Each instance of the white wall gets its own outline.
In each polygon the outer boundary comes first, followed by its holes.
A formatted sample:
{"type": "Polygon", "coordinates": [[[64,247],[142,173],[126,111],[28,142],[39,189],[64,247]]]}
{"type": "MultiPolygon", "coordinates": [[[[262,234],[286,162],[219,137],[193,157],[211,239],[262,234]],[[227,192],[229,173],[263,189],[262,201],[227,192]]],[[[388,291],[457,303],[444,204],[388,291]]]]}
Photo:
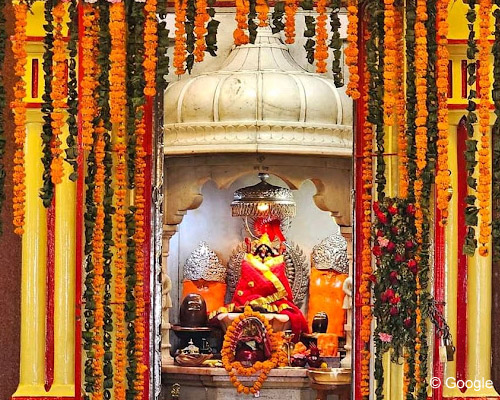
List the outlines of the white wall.
{"type": "MultiPolygon", "coordinates": [[[[235,190],[242,187],[255,184],[259,182],[257,175],[248,175],[238,180],[226,190],[219,190],[212,181],[207,182],[201,191],[205,199],[198,209],[189,211],[179,226],[179,231],[171,238],[169,255],[167,261],[173,288],[171,293],[173,304],[171,315],[171,323],[178,323],[179,299],[182,293],[183,266],[192,251],[196,248],[200,241],[206,241],[217,254],[225,266],[233,250],[238,244],[244,240],[246,234],[241,218],[232,218],[230,205],[235,190]]],[[[312,199],[317,190],[311,181],[305,181],[299,189],[292,191],[297,205],[297,216],[293,221],[290,229],[286,235],[287,239],[294,242],[300,246],[309,261],[312,247],[331,234],[339,232],[339,227],[328,213],[317,208],[312,199]]],[[[269,182],[275,185],[286,186],[284,182],[275,176],[271,176],[269,182]]]]}

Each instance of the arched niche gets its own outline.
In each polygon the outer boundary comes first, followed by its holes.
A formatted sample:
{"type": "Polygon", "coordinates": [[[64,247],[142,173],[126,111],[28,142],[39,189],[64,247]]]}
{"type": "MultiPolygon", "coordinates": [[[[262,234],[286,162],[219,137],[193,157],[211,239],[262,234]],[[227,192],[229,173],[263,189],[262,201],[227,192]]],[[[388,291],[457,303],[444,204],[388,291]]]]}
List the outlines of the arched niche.
{"type": "MultiPolygon", "coordinates": [[[[340,231],[350,242],[351,210],[351,183],[352,179],[351,158],[286,155],[227,154],[218,156],[212,155],[185,157],[168,157],[165,161],[164,204],[163,257],[162,358],[164,364],[171,363],[169,333],[170,325],[168,308],[173,305],[169,295],[171,284],[167,262],[171,240],[188,211],[198,209],[203,201],[203,187],[210,181],[209,185],[214,185],[217,189],[225,190],[245,176],[257,176],[258,172],[264,171],[279,178],[292,190],[298,190],[305,181],[311,181],[315,188],[314,203],[318,209],[329,213],[340,227],[340,231]]],[[[174,285],[180,286],[176,275],[174,285]]],[[[229,198],[227,208],[229,216],[229,198]]],[[[177,290],[174,297],[178,298],[177,290]]]]}

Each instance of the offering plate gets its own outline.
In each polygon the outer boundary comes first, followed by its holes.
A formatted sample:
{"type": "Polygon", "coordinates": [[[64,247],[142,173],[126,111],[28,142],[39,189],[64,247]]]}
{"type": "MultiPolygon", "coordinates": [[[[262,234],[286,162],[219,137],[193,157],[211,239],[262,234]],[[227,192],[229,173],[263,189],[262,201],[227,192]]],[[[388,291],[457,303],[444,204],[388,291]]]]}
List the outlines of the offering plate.
{"type": "Polygon", "coordinates": [[[307,374],[312,383],[320,385],[345,385],[351,383],[351,376],[352,370],[345,368],[311,368],[307,370],[307,374]]]}
{"type": "MultiPolygon", "coordinates": [[[[266,313],[262,315],[268,320],[274,332],[280,332],[285,330],[290,329],[290,323],[289,316],[284,314],[266,313]]],[[[224,333],[231,324],[241,313],[221,313],[216,316],[220,323],[224,333]]]]}

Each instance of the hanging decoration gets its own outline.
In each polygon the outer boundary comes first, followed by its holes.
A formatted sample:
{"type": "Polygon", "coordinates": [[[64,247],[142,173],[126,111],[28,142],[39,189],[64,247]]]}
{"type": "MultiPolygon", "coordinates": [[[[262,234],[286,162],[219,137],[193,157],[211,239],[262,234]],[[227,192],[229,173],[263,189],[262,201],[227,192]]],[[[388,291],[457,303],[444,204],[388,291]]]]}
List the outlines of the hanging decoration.
{"type": "Polygon", "coordinates": [[[261,388],[271,369],[287,364],[287,359],[285,354],[282,350],[283,341],[279,332],[274,332],[266,318],[258,312],[254,312],[250,307],[245,307],[244,312],[234,319],[232,323],[228,328],[225,335],[221,353],[223,365],[229,375],[230,381],[236,388],[238,393],[251,394],[256,394],[261,388]],[[249,367],[244,366],[241,362],[235,360],[236,345],[241,336],[242,322],[249,319],[257,321],[262,328],[264,336],[263,341],[269,341],[271,354],[268,360],[256,363],[249,367]],[[259,373],[258,377],[251,387],[246,386],[238,379],[238,375],[249,376],[256,375],[254,374],[259,373]]]}
{"type": "Polygon", "coordinates": [[[184,23],[186,16],[187,0],[175,0],[175,35],[174,56],[173,65],[176,70],[175,71],[176,75],[181,75],[185,73],[186,51],[186,41],[185,34],[186,32],[184,23]]]}
{"type": "Polygon", "coordinates": [[[204,56],[206,49],[205,36],[208,32],[207,28],[207,24],[210,19],[207,9],[208,5],[206,0],[197,0],[196,3],[195,31],[196,37],[195,52],[194,50],[195,58],[195,62],[203,62],[204,56]]]}
{"type": "Polygon", "coordinates": [[[478,50],[475,38],[475,32],[474,27],[477,16],[475,8],[476,0],[468,0],[469,8],[466,16],[468,23],[469,34],[467,44],[467,75],[468,73],[467,83],[469,90],[466,122],[467,134],[465,157],[467,174],[467,184],[470,189],[468,194],[465,199],[466,206],[464,211],[465,215],[465,223],[467,227],[467,233],[464,240],[463,253],[470,256],[474,255],[477,245],[475,228],[478,224],[478,209],[476,205],[476,199],[477,181],[474,176],[474,172],[477,164],[476,156],[477,148],[477,140],[474,139],[474,124],[477,122],[476,105],[475,99],[477,96],[475,88],[476,84],[476,55],[478,50]]]}
{"type": "Polygon", "coordinates": [[[343,42],[340,36],[340,29],[341,25],[339,15],[341,4],[340,0],[333,0],[331,6],[332,7],[330,15],[330,25],[332,36],[329,47],[333,49],[332,73],[333,75],[334,83],[336,87],[342,87],[344,83],[343,82],[343,74],[341,66],[341,50],[343,42]]]}
{"type": "Polygon", "coordinates": [[[52,102],[51,123],[52,130],[51,147],[51,162],[50,166],[51,180],[54,185],[61,183],[64,175],[62,153],[62,129],[65,124],[64,116],[66,105],[67,86],[66,67],[66,46],[64,40],[62,31],[64,19],[66,15],[65,3],[59,0],[53,8],[54,26],[53,58],[52,71],[51,98],[52,102]]]}
{"type": "Polygon", "coordinates": [[[43,183],[40,192],[40,197],[45,208],[47,208],[51,205],[54,192],[54,185],[51,178],[52,153],[51,149],[53,133],[52,130],[52,117],[53,107],[51,94],[52,90],[53,70],[53,56],[54,38],[53,33],[54,29],[53,20],[53,0],[47,0],[44,4],[44,13],[45,23],[43,27],[45,32],[44,41],[43,65],[44,79],[44,91],[42,95],[43,102],[41,106],[42,117],[43,121],[41,137],[42,141],[42,151],[43,155],[41,160],[43,165],[42,179],[43,183]]]}
{"type": "Polygon", "coordinates": [[[256,0],[256,11],[258,15],[259,21],[259,25],[260,27],[264,27],[268,25],[268,21],[269,7],[266,0],[256,0]]]}
{"type": "Polygon", "coordinates": [[[394,0],[384,0],[384,71],[383,75],[384,79],[384,96],[383,100],[384,106],[384,124],[387,126],[394,126],[394,112],[396,93],[400,91],[400,88],[396,86],[396,57],[397,59],[396,48],[397,44],[394,30],[395,28],[395,21],[396,15],[395,11],[394,0]]]}
{"type": "Polygon", "coordinates": [[[22,0],[14,4],[15,26],[14,34],[11,39],[15,63],[14,73],[16,77],[16,82],[14,88],[14,101],[10,104],[14,115],[14,146],[13,199],[13,216],[14,232],[19,235],[24,234],[26,190],[25,179],[26,175],[25,171],[24,146],[26,134],[25,132],[26,116],[26,104],[24,100],[26,96],[26,83],[24,79],[26,71],[27,56],[26,47],[26,38],[27,15],[28,7],[26,2],[22,0]]]}
{"type": "Polygon", "coordinates": [[[235,19],[237,23],[237,27],[233,33],[234,41],[235,45],[240,45],[249,43],[249,38],[245,31],[248,27],[248,20],[247,16],[250,10],[249,0],[236,0],[236,10],[235,19]]]}
{"type": "Polygon", "coordinates": [[[358,99],[360,96],[358,88],[359,81],[358,68],[358,56],[359,52],[357,47],[358,39],[358,4],[357,0],[349,0],[347,9],[348,13],[347,41],[348,43],[345,52],[345,62],[349,69],[349,80],[346,93],[354,100],[358,99]]]}
{"type": "MultiPolygon", "coordinates": [[[[494,262],[498,263],[500,260],[500,173],[500,10],[498,7],[493,13],[495,19],[494,28],[494,35],[495,39],[492,47],[492,51],[494,59],[493,66],[493,85],[492,96],[494,104],[496,118],[492,130],[492,210],[493,214],[492,223],[492,255],[494,262]]],[[[495,0],[495,5],[500,6],[500,0],[495,0]]]]}
{"type": "Polygon", "coordinates": [[[289,44],[293,44],[295,41],[295,21],[296,15],[298,8],[298,0],[285,0],[285,25],[284,29],[285,33],[285,43],[289,44]]]}
{"type": "Polygon", "coordinates": [[[480,0],[479,5],[479,64],[477,76],[479,83],[479,121],[480,145],[478,163],[479,175],[477,189],[477,195],[479,207],[479,254],[486,257],[489,253],[489,243],[491,239],[491,219],[490,215],[491,209],[491,172],[490,161],[491,157],[489,127],[490,109],[490,82],[489,75],[490,71],[489,64],[489,59],[491,52],[491,46],[489,41],[491,8],[492,6],[491,0],[480,0]]]}
{"type": "Polygon", "coordinates": [[[327,0],[317,0],[316,10],[317,14],[316,21],[316,31],[315,35],[316,39],[316,46],[314,54],[314,57],[316,61],[316,73],[326,73],[326,61],[325,61],[328,57],[328,48],[326,42],[328,38],[328,34],[326,28],[326,21],[328,17],[326,11],[327,0]]]}

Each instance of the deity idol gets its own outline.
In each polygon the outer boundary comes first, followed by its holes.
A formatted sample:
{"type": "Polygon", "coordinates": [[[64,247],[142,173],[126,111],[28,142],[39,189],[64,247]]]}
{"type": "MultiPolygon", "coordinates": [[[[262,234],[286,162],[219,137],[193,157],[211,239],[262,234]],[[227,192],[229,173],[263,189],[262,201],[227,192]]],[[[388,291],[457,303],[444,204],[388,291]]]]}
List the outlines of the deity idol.
{"type": "Polygon", "coordinates": [[[241,264],[240,278],[234,293],[231,304],[227,306],[227,310],[243,310],[244,306],[249,305],[256,311],[284,314],[289,316],[292,330],[298,340],[302,332],[308,333],[307,321],[301,311],[294,303],[290,285],[286,276],[286,266],[283,254],[284,247],[282,242],[279,251],[274,249],[267,233],[264,233],[256,244],[252,252],[250,240],[247,240],[247,252],[241,264]]]}

